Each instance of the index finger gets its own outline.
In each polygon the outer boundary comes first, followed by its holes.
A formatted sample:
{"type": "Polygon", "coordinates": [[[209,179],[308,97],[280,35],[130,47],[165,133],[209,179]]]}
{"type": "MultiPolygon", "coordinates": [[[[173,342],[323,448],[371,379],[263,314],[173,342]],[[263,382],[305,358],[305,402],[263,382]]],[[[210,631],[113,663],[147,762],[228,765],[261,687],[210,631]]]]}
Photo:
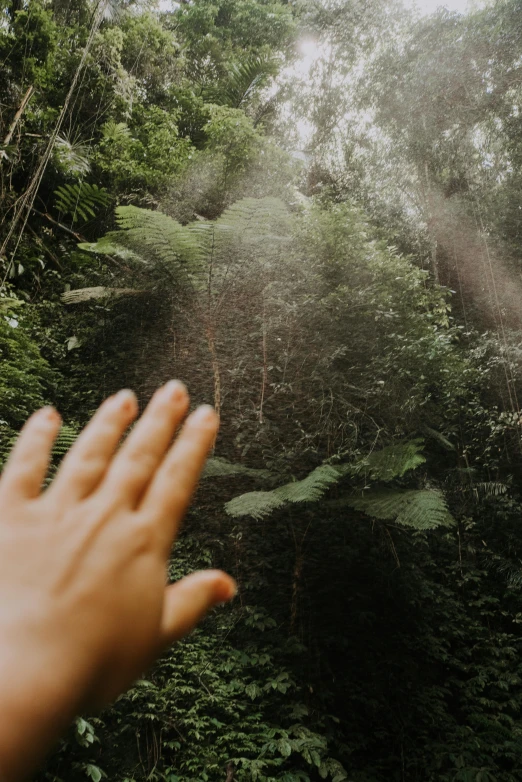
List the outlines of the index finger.
{"type": "Polygon", "coordinates": [[[219,418],[213,408],[205,405],[199,408],[188,417],[179,436],[167,455],[145,494],[137,511],[154,520],[165,534],[165,539],[169,546],[176,532],[182,517],[189,503],[198,481],[209,451],[214,443],[219,426],[219,418]]]}
{"type": "Polygon", "coordinates": [[[5,498],[26,499],[33,499],[39,496],[49,465],[52,445],[58,433],[61,420],[59,415],[54,408],[46,407],[33,414],[25,424],[12,450],[2,474],[0,486],[2,494],[5,498]]]}

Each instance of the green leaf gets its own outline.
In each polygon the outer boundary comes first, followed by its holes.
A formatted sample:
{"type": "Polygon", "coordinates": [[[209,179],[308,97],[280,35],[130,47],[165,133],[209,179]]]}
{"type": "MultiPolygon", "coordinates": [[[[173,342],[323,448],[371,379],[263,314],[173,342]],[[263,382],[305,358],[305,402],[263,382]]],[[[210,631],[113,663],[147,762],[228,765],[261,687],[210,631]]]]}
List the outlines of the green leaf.
{"type": "Polygon", "coordinates": [[[76,730],[77,732],[80,736],[84,734],[88,726],[88,724],[82,717],[76,719],[76,730]]]}
{"type": "Polygon", "coordinates": [[[85,768],[86,775],[94,782],[100,782],[100,781],[104,775],[100,768],[98,766],[91,764],[87,764],[85,768]]]}

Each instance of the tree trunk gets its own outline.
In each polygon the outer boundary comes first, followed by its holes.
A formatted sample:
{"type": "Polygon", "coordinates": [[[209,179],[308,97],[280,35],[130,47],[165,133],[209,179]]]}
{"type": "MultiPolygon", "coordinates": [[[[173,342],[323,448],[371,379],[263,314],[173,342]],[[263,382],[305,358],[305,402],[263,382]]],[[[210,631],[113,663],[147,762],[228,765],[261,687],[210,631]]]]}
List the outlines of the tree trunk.
{"type": "Polygon", "coordinates": [[[259,413],[259,423],[263,424],[263,409],[267,384],[268,382],[268,372],[267,349],[267,335],[265,311],[264,298],[263,296],[263,313],[262,336],[262,351],[263,361],[262,376],[261,393],[259,413]]]}

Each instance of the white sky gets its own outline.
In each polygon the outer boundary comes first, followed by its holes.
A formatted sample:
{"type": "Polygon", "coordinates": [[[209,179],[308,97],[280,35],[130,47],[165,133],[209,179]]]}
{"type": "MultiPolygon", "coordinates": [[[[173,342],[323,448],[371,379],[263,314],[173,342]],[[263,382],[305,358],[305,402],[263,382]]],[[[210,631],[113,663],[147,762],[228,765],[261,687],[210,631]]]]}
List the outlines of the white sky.
{"type": "Polygon", "coordinates": [[[422,15],[427,15],[435,12],[438,7],[444,6],[449,10],[464,13],[473,7],[477,8],[486,4],[484,0],[453,0],[403,0],[404,4],[408,7],[412,8],[416,7],[422,15]]]}

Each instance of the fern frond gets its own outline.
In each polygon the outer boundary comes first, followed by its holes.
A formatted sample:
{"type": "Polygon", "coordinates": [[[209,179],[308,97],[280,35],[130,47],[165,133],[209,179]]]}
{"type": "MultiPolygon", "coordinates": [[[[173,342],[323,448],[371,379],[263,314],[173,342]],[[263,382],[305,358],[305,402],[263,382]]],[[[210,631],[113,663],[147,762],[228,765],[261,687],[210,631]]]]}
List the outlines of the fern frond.
{"type": "Polygon", "coordinates": [[[274,511],[284,506],[285,502],[277,493],[277,489],[271,492],[262,491],[250,492],[237,497],[225,504],[225,509],[228,515],[236,518],[240,517],[249,516],[257,520],[259,520],[269,515],[274,511]]]}
{"type": "Polygon", "coordinates": [[[51,454],[51,462],[48,474],[45,481],[45,485],[49,485],[52,481],[57,472],[62,460],[75,442],[79,435],[79,431],[76,427],[65,424],[63,424],[54,443],[51,454]]]}
{"type": "Polygon", "coordinates": [[[282,507],[288,503],[302,503],[318,501],[330,487],[339,481],[343,476],[343,470],[327,465],[322,465],[313,471],[304,480],[288,483],[271,491],[257,492],[250,492],[239,496],[226,503],[225,508],[229,515],[235,517],[251,516],[256,519],[260,519],[268,515],[275,510],[282,507]]]}
{"type": "Polygon", "coordinates": [[[56,209],[62,214],[71,216],[74,222],[78,221],[78,217],[85,222],[96,216],[96,212],[98,208],[106,208],[109,204],[111,199],[109,193],[102,187],[85,183],[63,185],[55,190],[54,194],[56,198],[55,203],[56,209]]]}
{"type": "Polygon", "coordinates": [[[4,296],[6,297],[0,297],[0,311],[3,311],[22,306],[26,303],[23,300],[12,297],[4,296]]]}
{"type": "Polygon", "coordinates": [[[121,206],[116,209],[116,218],[120,230],[111,232],[94,244],[81,244],[80,249],[103,254],[125,254],[129,257],[139,260],[148,265],[163,265],[186,275],[199,270],[203,253],[200,237],[172,218],[162,213],[132,206],[121,206]]]}
{"type": "Polygon", "coordinates": [[[140,295],[146,292],[142,290],[127,288],[110,288],[103,286],[91,287],[67,291],[61,295],[62,302],[67,305],[72,305],[82,303],[86,301],[110,297],[118,297],[125,296],[140,295]]]}
{"type": "Polygon", "coordinates": [[[300,481],[289,483],[275,490],[284,501],[295,503],[314,502],[318,501],[331,486],[339,482],[343,474],[337,469],[329,465],[321,465],[310,473],[307,477],[300,481]]]}
{"type": "Polygon", "coordinates": [[[370,517],[385,521],[394,520],[397,524],[419,530],[426,530],[452,526],[455,522],[449,511],[443,493],[434,489],[412,490],[374,489],[362,496],[352,495],[328,504],[336,508],[347,506],[363,512],[370,517]]]}
{"type": "Polygon", "coordinates": [[[504,484],[500,482],[483,482],[481,483],[477,483],[473,485],[473,493],[477,501],[482,498],[502,496],[506,494],[509,488],[504,484]]]}
{"type": "Polygon", "coordinates": [[[88,242],[78,243],[78,249],[91,253],[113,256],[125,261],[136,261],[140,263],[145,263],[144,259],[129,249],[119,244],[117,237],[120,235],[116,232],[111,232],[94,242],[88,242]]]}
{"type": "Polygon", "coordinates": [[[231,237],[241,240],[242,244],[253,242],[266,253],[267,246],[285,244],[292,242],[290,214],[285,204],[281,199],[273,197],[265,197],[260,199],[250,198],[242,199],[229,207],[218,219],[215,224],[218,231],[222,232],[224,238],[231,237]]]}
{"type": "MultiPolygon", "coordinates": [[[[229,274],[235,268],[239,271],[246,262],[261,264],[267,271],[279,269],[286,259],[289,245],[292,241],[292,228],[290,214],[285,204],[278,198],[267,197],[261,199],[245,198],[232,205],[215,221],[212,248],[212,257],[215,263],[215,271],[214,280],[216,288],[220,286],[220,273],[229,274]]],[[[201,230],[201,224],[193,226],[192,230],[196,231],[201,230]]]]}
{"type": "Polygon", "coordinates": [[[352,474],[364,473],[373,480],[388,482],[396,478],[404,476],[408,471],[413,470],[426,462],[425,457],[420,453],[424,446],[424,441],[419,438],[410,441],[393,444],[379,451],[375,451],[354,465],[352,474]]]}
{"type": "Polygon", "coordinates": [[[65,424],[63,424],[54,443],[52,451],[52,458],[53,462],[61,460],[72,446],[78,437],[79,432],[76,427],[65,424]]]}
{"type": "MultiPolygon", "coordinates": [[[[318,502],[329,489],[347,475],[353,476],[363,472],[373,480],[388,482],[425,463],[425,459],[420,452],[424,444],[422,439],[417,439],[392,445],[372,453],[364,459],[354,464],[321,465],[302,480],[289,483],[270,491],[245,493],[229,501],[225,507],[228,514],[235,517],[249,516],[260,519],[288,503],[318,502]]],[[[418,515],[426,512],[435,526],[440,526],[445,518],[448,524],[453,520],[447,509],[443,495],[436,490],[408,491],[384,490],[373,490],[362,497],[355,495],[330,504],[336,507],[348,505],[355,508],[355,503],[375,503],[376,510],[375,517],[385,519],[396,518],[397,523],[422,529],[422,521],[418,515]],[[397,509],[393,503],[399,503],[397,509]]],[[[357,509],[365,510],[362,506],[357,509]]]]}
{"type": "Polygon", "coordinates": [[[202,476],[204,478],[242,476],[246,476],[261,479],[270,479],[274,475],[267,470],[249,468],[239,464],[232,463],[221,457],[212,457],[207,460],[202,476]]]}
{"type": "MultiPolygon", "coordinates": [[[[56,472],[62,459],[76,440],[79,434],[79,430],[74,426],[63,424],[55,440],[51,453],[51,463],[48,477],[45,482],[48,484],[56,472]]],[[[18,434],[6,438],[2,438],[0,442],[0,468],[3,468],[18,438],[18,434]]]]}

